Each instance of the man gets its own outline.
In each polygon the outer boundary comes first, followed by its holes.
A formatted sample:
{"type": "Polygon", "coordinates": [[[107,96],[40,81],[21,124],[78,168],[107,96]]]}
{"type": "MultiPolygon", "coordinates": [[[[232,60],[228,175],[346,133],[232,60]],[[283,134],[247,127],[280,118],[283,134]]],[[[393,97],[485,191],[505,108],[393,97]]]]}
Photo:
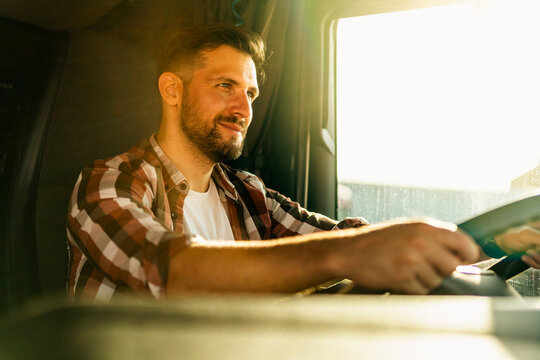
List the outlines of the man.
{"type": "Polygon", "coordinates": [[[69,287],[71,297],[87,297],[105,301],[116,295],[126,293],[146,294],[161,298],[192,292],[296,292],[336,278],[349,278],[366,289],[404,293],[425,294],[435,287],[460,264],[478,260],[480,250],[467,235],[459,231],[455,225],[432,220],[403,220],[369,226],[360,219],[349,219],[339,222],[309,212],[280,194],[265,187],[261,180],[249,173],[233,170],[220,162],[239,157],[252,116],[252,102],[259,96],[258,81],[263,76],[264,46],[259,36],[225,25],[214,25],[196,28],[177,37],[167,54],[158,83],[162,101],[162,117],[158,133],[125,153],[108,159],[96,161],[92,167],[83,169],[73,192],[68,217],[68,236],[72,254],[69,287]]]}

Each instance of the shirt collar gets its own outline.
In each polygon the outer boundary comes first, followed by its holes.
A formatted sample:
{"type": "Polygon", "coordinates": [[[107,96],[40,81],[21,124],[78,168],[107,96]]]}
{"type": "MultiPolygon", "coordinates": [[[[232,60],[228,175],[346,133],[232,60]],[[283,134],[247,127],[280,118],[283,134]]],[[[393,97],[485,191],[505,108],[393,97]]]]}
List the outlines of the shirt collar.
{"type": "Polygon", "coordinates": [[[227,176],[223,168],[222,164],[219,163],[214,166],[212,177],[215,181],[216,185],[220,187],[228,197],[235,201],[238,201],[239,195],[234,186],[227,176]]]}
{"type": "Polygon", "coordinates": [[[157,156],[159,161],[162,165],[169,176],[173,183],[173,187],[178,185],[185,180],[185,177],[172,162],[163,151],[157,142],[155,138],[155,134],[152,134],[149,139],[149,142],[157,156]]]}
{"type": "MultiPolygon", "coordinates": [[[[165,170],[168,174],[174,185],[172,186],[177,186],[185,180],[185,177],[164,152],[156,141],[155,134],[152,134],[149,139],[149,142],[157,156],[159,161],[163,166],[165,170]]],[[[239,196],[234,186],[227,176],[221,164],[217,163],[214,167],[212,174],[212,176],[217,186],[221,188],[226,195],[234,201],[238,201],[239,196]]]]}

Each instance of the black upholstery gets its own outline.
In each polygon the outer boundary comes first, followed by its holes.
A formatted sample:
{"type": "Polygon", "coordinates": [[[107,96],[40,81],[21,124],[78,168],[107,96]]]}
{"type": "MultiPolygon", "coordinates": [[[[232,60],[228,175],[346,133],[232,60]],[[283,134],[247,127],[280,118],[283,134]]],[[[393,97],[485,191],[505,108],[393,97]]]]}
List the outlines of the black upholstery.
{"type": "Polygon", "coordinates": [[[12,227],[11,234],[14,243],[23,237],[26,245],[34,248],[34,256],[15,251],[12,255],[19,265],[10,269],[9,279],[13,279],[16,273],[26,272],[20,279],[32,281],[30,288],[15,294],[21,290],[18,281],[13,281],[7,295],[14,298],[8,302],[14,305],[32,294],[39,293],[65,291],[68,257],[66,247],[65,225],[68,200],[78,174],[82,167],[96,159],[117,154],[126,150],[157,129],[160,117],[154,62],[139,50],[108,36],[93,32],[80,30],[54,34],[42,44],[44,49],[57,49],[43,56],[39,61],[52,63],[47,57],[55,58],[56,71],[50,71],[54,76],[45,79],[44,89],[55,90],[48,108],[40,112],[48,114],[45,120],[28,119],[29,128],[40,126],[42,131],[34,132],[34,143],[25,142],[24,153],[29,146],[35,146],[36,157],[26,158],[11,170],[18,174],[13,199],[17,199],[20,194],[27,194],[28,207],[36,212],[23,219],[19,210],[19,223],[27,228],[22,232],[12,227]],[[23,167],[33,170],[29,176],[20,171],[23,167]]]}
{"type": "Polygon", "coordinates": [[[81,168],[95,159],[114,155],[126,150],[157,129],[159,117],[157,87],[155,83],[155,71],[150,60],[135,50],[120,42],[99,34],[87,32],[71,32],[69,52],[57,97],[52,113],[41,165],[36,202],[37,249],[40,281],[43,290],[56,289],[65,285],[65,272],[67,260],[65,249],[65,217],[69,196],[81,168]]]}
{"type": "Polygon", "coordinates": [[[0,19],[0,41],[2,49],[2,55],[0,63],[1,86],[0,97],[0,131],[1,185],[0,192],[3,205],[0,209],[1,258],[0,285],[1,310],[5,311],[19,303],[23,299],[38,292],[40,288],[37,273],[37,258],[33,225],[35,202],[35,187],[41,150],[44,136],[65,58],[66,36],[55,36],[53,41],[36,53],[39,43],[50,36],[48,32],[6,19],[0,19]]]}

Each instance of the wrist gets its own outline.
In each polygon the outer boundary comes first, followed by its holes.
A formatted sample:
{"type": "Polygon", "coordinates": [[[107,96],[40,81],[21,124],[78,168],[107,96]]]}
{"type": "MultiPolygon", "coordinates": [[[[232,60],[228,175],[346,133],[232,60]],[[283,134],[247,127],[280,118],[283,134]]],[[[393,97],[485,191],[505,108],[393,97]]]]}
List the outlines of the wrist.
{"type": "Polygon", "coordinates": [[[326,252],[326,266],[328,274],[336,278],[346,278],[350,276],[347,270],[351,268],[350,262],[352,253],[356,251],[354,248],[359,246],[360,241],[359,240],[360,235],[358,229],[349,229],[345,230],[336,231],[335,236],[329,243],[329,248],[326,252]]]}

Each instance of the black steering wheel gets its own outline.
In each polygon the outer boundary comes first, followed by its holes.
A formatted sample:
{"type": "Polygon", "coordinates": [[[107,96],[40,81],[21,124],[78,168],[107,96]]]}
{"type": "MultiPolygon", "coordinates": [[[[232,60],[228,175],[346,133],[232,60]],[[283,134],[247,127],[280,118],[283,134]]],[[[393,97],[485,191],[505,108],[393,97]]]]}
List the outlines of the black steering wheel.
{"type": "MultiPolygon", "coordinates": [[[[520,259],[521,255],[514,255],[503,258],[485,270],[475,266],[460,266],[448,277],[442,280],[440,286],[430,292],[429,295],[465,295],[488,296],[509,296],[520,297],[520,294],[511,286],[505,281],[515,276],[528,269],[530,267],[520,259]]],[[[346,279],[340,281],[327,283],[314,288],[306,293],[310,294],[381,294],[381,292],[368,290],[359,286],[350,280],[346,279]]]]}
{"type": "Polygon", "coordinates": [[[444,279],[439,287],[433,290],[430,294],[435,295],[468,295],[491,296],[520,296],[506,281],[515,276],[528,269],[528,265],[521,261],[521,253],[503,258],[485,270],[472,266],[459,266],[450,277],[444,279]]]}
{"type": "MultiPolygon", "coordinates": [[[[482,269],[472,266],[460,266],[447,278],[443,279],[441,285],[430,293],[434,295],[469,295],[492,296],[520,296],[506,281],[530,268],[521,259],[522,253],[507,255],[495,244],[494,237],[510,229],[515,228],[539,219],[540,215],[540,194],[534,194],[492,210],[461,223],[457,226],[467,233],[474,239],[487,255],[500,260],[486,269],[482,269]]],[[[328,286],[319,287],[315,293],[336,293],[359,294],[374,293],[361,288],[347,279],[328,286]]]]}

